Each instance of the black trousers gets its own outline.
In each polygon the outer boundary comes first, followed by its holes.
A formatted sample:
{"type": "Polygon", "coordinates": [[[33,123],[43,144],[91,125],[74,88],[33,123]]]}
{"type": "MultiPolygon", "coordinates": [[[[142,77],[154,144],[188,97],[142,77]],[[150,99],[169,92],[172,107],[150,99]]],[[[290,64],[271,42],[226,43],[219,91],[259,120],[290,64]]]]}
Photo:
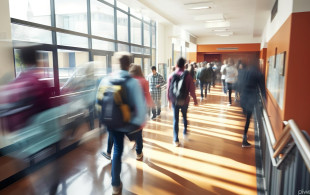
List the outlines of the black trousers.
{"type": "Polygon", "coordinates": [[[252,111],[247,111],[249,110],[245,111],[246,117],[246,122],[244,130],[244,136],[246,139],[246,137],[248,130],[251,118],[252,114],[252,111]]]}
{"type": "Polygon", "coordinates": [[[231,93],[232,95],[233,84],[231,83],[227,83],[227,87],[229,94],[229,103],[232,104],[231,93]]]}

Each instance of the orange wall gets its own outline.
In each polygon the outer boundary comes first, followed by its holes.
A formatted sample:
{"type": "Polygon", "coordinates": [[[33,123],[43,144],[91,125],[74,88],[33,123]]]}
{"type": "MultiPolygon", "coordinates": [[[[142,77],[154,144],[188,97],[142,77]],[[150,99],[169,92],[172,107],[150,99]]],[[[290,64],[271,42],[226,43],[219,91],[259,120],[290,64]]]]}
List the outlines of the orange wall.
{"type": "Polygon", "coordinates": [[[229,52],[227,53],[236,52],[245,52],[256,51],[260,51],[260,45],[259,43],[255,43],[253,44],[219,44],[201,45],[197,45],[197,52],[217,53],[224,53],[229,52]],[[218,50],[218,48],[236,48],[234,47],[239,48],[236,50],[218,50]]]}
{"type": "MultiPolygon", "coordinates": [[[[268,60],[270,56],[275,56],[275,50],[277,47],[277,53],[281,53],[285,51],[287,52],[286,55],[286,61],[285,59],[286,64],[285,67],[287,68],[289,54],[290,52],[290,48],[291,24],[292,22],[291,17],[291,15],[281,27],[276,34],[272,37],[268,43],[267,54],[267,58],[268,60]]],[[[267,111],[270,117],[271,124],[275,134],[276,138],[278,138],[281,133],[283,128],[284,112],[280,108],[273,96],[269,93],[268,88],[267,90],[267,111]]],[[[269,64],[267,62],[266,71],[266,82],[267,84],[267,80],[268,70],[269,64]]],[[[284,94],[287,92],[284,88],[284,94]]],[[[287,70],[285,70],[285,75],[287,72],[287,70]]],[[[284,102],[285,100],[285,95],[284,96],[284,102]]]]}
{"type": "Polygon", "coordinates": [[[310,71],[310,64],[309,60],[310,52],[309,45],[310,47],[310,27],[309,23],[310,19],[310,12],[304,12],[300,13],[293,13],[292,16],[291,34],[289,55],[288,64],[286,68],[287,75],[286,82],[286,93],[284,113],[284,120],[294,119],[301,130],[306,130],[310,135],[310,93],[309,89],[310,77],[309,75],[310,71]]]}
{"type": "Polygon", "coordinates": [[[187,59],[191,62],[197,62],[197,52],[189,52],[189,59],[187,59]]]}
{"type": "Polygon", "coordinates": [[[261,71],[264,75],[265,73],[266,68],[267,54],[267,48],[263,48],[260,52],[260,59],[263,61],[261,65],[260,66],[261,71]]]}

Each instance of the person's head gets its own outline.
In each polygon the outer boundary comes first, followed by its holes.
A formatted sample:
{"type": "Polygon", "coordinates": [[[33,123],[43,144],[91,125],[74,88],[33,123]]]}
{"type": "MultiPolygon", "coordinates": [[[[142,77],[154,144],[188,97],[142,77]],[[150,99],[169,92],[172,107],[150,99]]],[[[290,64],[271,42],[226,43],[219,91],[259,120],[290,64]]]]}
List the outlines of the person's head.
{"type": "Polygon", "coordinates": [[[233,66],[234,64],[234,60],[231,58],[228,59],[228,64],[229,66],[233,66]]]}
{"type": "Polygon", "coordinates": [[[172,68],[173,73],[175,71],[176,67],[174,65],[172,68]]]}
{"type": "Polygon", "coordinates": [[[129,68],[129,73],[134,77],[144,77],[141,67],[141,66],[133,64],[131,64],[129,68]]]}
{"type": "Polygon", "coordinates": [[[131,63],[131,54],[127,52],[117,52],[119,53],[115,53],[115,56],[117,60],[118,58],[120,65],[120,69],[123,70],[124,70],[128,71],[129,69],[129,67],[131,63]]]}
{"type": "Polygon", "coordinates": [[[181,58],[178,59],[177,64],[176,66],[181,69],[184,69],[185,64],[186,60],[185,59],[181,57],[181,58]]]}
{"type": "Polygon", "coordinates": [[[27,67],[36,66],[37,62],[37,48],[34,46],[30,46],[32,47],[26,47],[21,49],[20,52],[20,58],[23,64],[27,67]]]}
{"type": "Polygon", "coordinates": [[[207,63],[206,67],[209,68],[211,67],[211,64],[209,63],[207,63]]]}
{"type": "Polygon", "coordinates": [[[156,66],[152,66],[151,69],[154,76],[156,73],[156,66]]]}
{"type": "Polygon", "coordinates": [[[225,59],[223,62],[223,64],[227,64],[227,60],[225,59]]]}
{"type": "Polygon", "coordinates": [[[241,62],[238,67],[240,69],[244,69],[244,66],[241,62]]]}

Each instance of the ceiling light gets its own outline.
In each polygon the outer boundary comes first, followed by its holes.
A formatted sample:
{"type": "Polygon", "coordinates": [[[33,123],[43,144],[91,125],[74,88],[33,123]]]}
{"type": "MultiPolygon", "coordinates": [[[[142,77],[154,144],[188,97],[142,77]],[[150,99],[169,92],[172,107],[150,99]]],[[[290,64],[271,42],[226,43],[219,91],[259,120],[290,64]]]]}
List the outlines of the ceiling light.
{"type": "Polygon", "coordinates": [[[204,2],[188,3],[183,5],[188,9],[194,10],[209,9],[213,6],[210,5],[213,5],[213,2],[209,1],[205,2],[204,2]]]}
{"type": "Polygon", "coordinates": [[[209,23],[216,22],[225,22],[225,20],[224,19],[221,19],[217,20],[210,20],[204,21],[208,23],[211,22],[209,23]]]}
{"type": "Polygon", "coordinates": [[[224,32],[228,30],[229,29],[214,29],[211,31],[218,32],[224,32]]]}
{"type": "Polygon", "coordinates": [[[229,36],[231,35],[225,34],[216,34],[219,36],[229,36]]]}
{"type": "Polygon", "coordinates": [[[206,21],[221,20],[225,20],[224,15],[220,13],[221,14],[208,14],[195,16],[194,19],[196,21],[206,21]]]}
{"type": "Polygon", "coordinates": [[[207,28],[221,28],[230,27],[230,23],[229,21],[225,21],[223,22],[214,22],[206,23],[205,26],[207,28]]]}

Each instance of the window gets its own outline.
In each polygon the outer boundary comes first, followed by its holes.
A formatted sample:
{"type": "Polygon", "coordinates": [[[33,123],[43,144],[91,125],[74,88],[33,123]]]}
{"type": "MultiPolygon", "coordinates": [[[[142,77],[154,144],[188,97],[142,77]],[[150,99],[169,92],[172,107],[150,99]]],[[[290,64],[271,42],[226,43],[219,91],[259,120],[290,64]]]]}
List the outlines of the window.
{"type": "Polygon", "coordinates": [[[107,38],[114,39],[114,8],[107,5],[97,0],[91,0],[91,31],[93,35],[99,36],[107,38]]]}
{"type": "Polygon", "coordinates": [[[152,65],[155,66],[156,66],[156,49],[152,49],[152,65]]]}
{"type": "Polygon", "coordinates": [[[86,37],[84,37],[73,35],[61,33],[57,33],[57,41],[58,45],[60,45],[76,47],[88,48],[88,38],[86,37]]]}
{"type": "Polygon", "coordinates": [[[115,51],[115,46],[114,42],[102,41],[103,40],[92,39],[92,45],[93,49],[101,50],[110,51],[115,51]]]}
{"type": "Polygon", "coordinates": [[[119,41],[129,42],[128,41],[128,15],[121,12],[122,11],[117,11],[117,37],[119,41]]]}
{"type": "Polygon", "coordinates": [[[144,23],[144,46],[146,46],[150,47],[150,43],[151,45],[150,40],[151,42],[150,37],[150,25],[146,23],[144,23]]]}
{"type": "Polygon", "coordinates": [[[124,44],[118,44],[118,51],[122,52],[123,51],[129,52],[129,46],[124,44]]]}
{"type": "Polygon", "coordinates": [[[86,0],[65,0],[67,1],[59,0],[55,0],[56,27],[79,32],[86,33],[88,32],[87,27],[87,4],[86,0]]]}
{"type": "Polygon", "coordinates": [[[117,7],[127,12],[128,12],[128,6],[118,1],[117,2],[117,7]]]}
{"type": "Polygon", "coordinates": [[[14,40],[32,42],[39,43],[52,44],[52,36],[51,31],[35,28],[22,25],[15,24],[11,24],[12,34],[12,39],[14,40]]]}
{"type": "Polygon", "coordinates": [[[131,52],[133,53],[142,54],[142,48],[141,47],[131,46],[131,52]]]}
{"type": "Polygon", "coordinates": [[[156,25],[155,27],[156,24],[153,25],[155,26],[152,26],[152,48],[156,48],[156,25]]]}
{"type": "Polygon", "coordinates": [[[46,25],[51,25],[51,15],[50,0],[11,0],[9,1],[10,7],[10,16],[13,18],[41,24],[46,25]]]}
{"type": "Polygon", "coordinates": [[[104,0],[104,1],[109,3],[113,5],[114,5],[114,0],[104,0]]]}
{"type": "Polygon", "coordinates": [[[94,64],[95,76],[98,77],[102,76],[107,74],[107,56],[94,55],[94,64]]]}
{"type": "Polygon", "coordinates": [[[60,87],[64,89],[68,87],[70,81],[68,81],[71,77],[71,81],[74,77],[82,76],[83,72],[78,70],[78,69],[86,64],[89,60],[89,53],[87,52],[80,51],[62,50],[58,50],[58,61],[59,77],[60,87]]]}
{"type": "Polygon", "coordinates": [[[150,58],[144,58],[144,75],[146,75],[146,76],[150,74],[151,72],[151,66],[150,62],[151,64],[150,58]]]}
{"type": "Polygon", "coordinates": [[[141,30],[141,21],[132,17],[131,18],[131,43],[137,44],[141,45],[142,43],[141,44],[142,39],[141,30]]]}
{"type": "Polygon", "coordinates": [[[138,18],[142,19],[142,16],[140,11],[135,9],[130,9],[130,14],[138,18]]]}
{"type": "Polygon", "coordinates": [[[139,65],[142,66],[142,58],[135,57],[134,59],[134,63],[135,65],[139,65]]]}

